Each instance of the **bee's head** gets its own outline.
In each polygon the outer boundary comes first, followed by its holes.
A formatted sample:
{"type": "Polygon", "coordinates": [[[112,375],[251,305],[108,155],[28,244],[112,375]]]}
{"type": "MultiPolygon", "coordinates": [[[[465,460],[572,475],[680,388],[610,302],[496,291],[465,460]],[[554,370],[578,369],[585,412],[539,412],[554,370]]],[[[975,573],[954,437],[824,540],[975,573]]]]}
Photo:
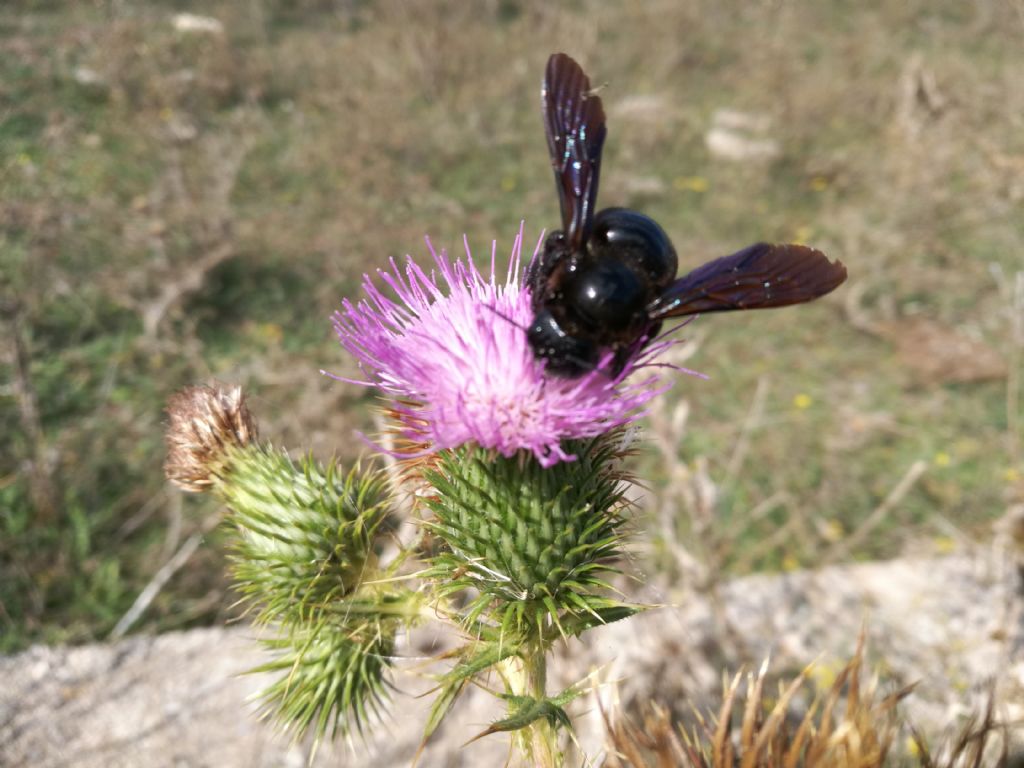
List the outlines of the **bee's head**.
{"type": "Polygon", "coordinates": [[[599,359],[599,351],[595,344],[586,339],[568,334],[549,309],[540,309],[527,330],[527,337],[535,356],[539,359],[546,361],[545,372],[565,378],[576,378],[597,368],[599,359]]]}

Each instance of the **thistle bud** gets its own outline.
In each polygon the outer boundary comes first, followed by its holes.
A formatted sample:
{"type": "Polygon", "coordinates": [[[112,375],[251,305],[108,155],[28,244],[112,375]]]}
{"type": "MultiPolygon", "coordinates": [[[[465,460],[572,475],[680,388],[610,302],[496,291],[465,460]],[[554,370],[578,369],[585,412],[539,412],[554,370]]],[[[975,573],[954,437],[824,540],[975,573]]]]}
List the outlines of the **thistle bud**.
{"type": "Polygon", "coordinates": [[[430,574],[446,584],[447,592],[473,587],[480,595],[469,615],[487,611],[495,624],[529,630],[522,618],[537,632],[549,621],[557,623],[568,617],[603,623],[605,610],[620,608],[602,595],[609,589],[603,577],[616,570],[613,562],[621,555],[625,483],[618,467],[617,434],[569,444],[578,459],[544,468],[528,454],[513,458],[495,457],[476,447],[441,453],[436,468],[425,472],[438,494],[426,501],[436,518],[426,525],[448,545],[434,559],[430,574]]]}
{"type": "Polygon", "coordinates": [[[258,436],[257,426],[247,407],[240,386],[227,389],[215,386],[197,386],[187,388],[173,395],[167,404],[168,424],[166,433],[167,455],[164,466],[166,477],[179,488],[191,492],[203,492],[211,489],[223,475],[230,449],[244,447],[256,441],[258,436]]]}

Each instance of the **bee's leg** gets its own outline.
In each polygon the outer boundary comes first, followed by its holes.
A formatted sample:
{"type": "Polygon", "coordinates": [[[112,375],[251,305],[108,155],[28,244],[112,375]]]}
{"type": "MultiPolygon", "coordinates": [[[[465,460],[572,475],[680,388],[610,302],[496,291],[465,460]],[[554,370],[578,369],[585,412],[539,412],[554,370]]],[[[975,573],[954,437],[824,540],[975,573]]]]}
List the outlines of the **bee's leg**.
{"type": "Polygon", "coordinates": [[[630,361],[638,354],[640,347],[636,345],[618,348],[615,352],[611,363],[610,374],[613,379],[617,378],[622,372],[630,361]]]}
{"type": "Polygon", "coordinates": [[[634,358],[654,339],[659,336],[662,326],[662,321],[653,324],[634,342],[616,349],[612,360],[611,373],[613,378],[619,375],[630,361],[634,358]]]}
{"type": "Polygon", "coordinates": [[[662,321],[658,321],[650,326],[644,334],[642,338],[642,343],[638,351],[644,347],[653,340],[659,336],[662,326],[662,321]]]}
{"type": "Polygon", "coordinates": [[[528,264],[524,277],[524,282],[532,297],[532,308],[537,312],[545,300],[545,296],[548,290],[547,283],[557,265],[567,254],[565,235],[561,230],[555,230],[548,235],[541,250],[528,264]]]}

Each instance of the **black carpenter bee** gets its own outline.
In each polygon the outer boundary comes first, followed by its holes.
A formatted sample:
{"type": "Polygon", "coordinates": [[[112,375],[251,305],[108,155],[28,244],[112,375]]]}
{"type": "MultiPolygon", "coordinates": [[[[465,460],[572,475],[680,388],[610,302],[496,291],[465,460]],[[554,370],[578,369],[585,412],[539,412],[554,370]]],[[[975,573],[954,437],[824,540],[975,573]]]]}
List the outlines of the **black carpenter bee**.
{"type": "Polygon", "coordinates": [[[611,351],[611,374],[616,375],[658,333],[663,319],[701,313],[776,307],[811,301],[834,290],[848,275],[841,261],[832,262],[819,251],[800,245],[759,243],[705,264],[677,280],[677,254],[668,236],[656,222],[641,213],[621,208],[607,208],[594,214],[606,124],[602,103],[579,64],[566,54],[558,52],[549,58],[542,88],[542,111],[560,201],[563,228],[548,235],[539,256],[530,264],[525,277],[535,316],[526,333],[535,355],[546,362],[546,372],[571,379],[597,369],[611,351]]]}

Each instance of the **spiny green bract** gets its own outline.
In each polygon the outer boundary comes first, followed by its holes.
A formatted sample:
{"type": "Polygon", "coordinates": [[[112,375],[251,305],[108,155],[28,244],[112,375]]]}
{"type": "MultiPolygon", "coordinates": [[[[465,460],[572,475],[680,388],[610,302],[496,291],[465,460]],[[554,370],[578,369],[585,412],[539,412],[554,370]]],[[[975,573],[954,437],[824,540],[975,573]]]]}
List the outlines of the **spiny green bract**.
{"type": "Polygon", "coordinates": [[[373,540],[388,511],[384,482],[379,473],[355,468],[343,475],[333,463],[324,468],[308,457],[296,465],[286,456],[268,447],[253,444],[232,450],[217,489],[233,512],[230,519],[237,531],[233,555],[232,576],[259,623],[272,624],[274,636],[261,640],[277,657],[253,672],[281,672],[281,677],[262,692],[261,697],[283,726],[299,735],[312,729],[317,738],[353,727],[360,728],[367,716],[381,707],[386,694],[384,679],[397,630],[414,621],[420,606],[417,593],[391,584],[377,565],[373,540]]]}
{"type": "Polygon", "coordinates": [[[437,518],[427,526],[447,544],[446,550],[434,558],[431,572],[442,584],[442,594],[473,586],[482,593],[470,608],[468,619],[475,618],[498,600],[491,618],[505,625],[535,624],[547,616],[557,622],[559,613],[592,613],[590,604],[606,585],[599,576],[620,553],[624,485],[617,467],[619,434],[569,445],[577,460],[543,468],[533,457],[523,453],[507,458],[472,446],[441,454],[439,463],[426,473],[437,494],[426,502],[437,518]]]}
{"type": "Polygon", "coordinates": [[[246,601],[257,609],[257,620],[297,620],[349,595],[361,582],[374,576],[373,535],[387,514],[384,484],[377,472],[362,472],[357,466],[344,476],[331,464],[325,469],[308,457],[298,467],[287,457],[273,449],[253,446],[235,451],[220,490],[233,513],[231,520],[239,533],[234,549],[233,576],[246,601]]]}
{"type": "Polygon", "coordinates": [[[264,645],[278,653],[277,659],[251,671],[282,673],[278,679],[258,694],[285,730],[293,730],[297,736],[311,728],[318,739],[329,733],[333,738],[339,730],[346,731],[353,727],[360,731],[368,716],[379,715],[387,697],[384,675],[389,668],[394,636],[378,634],[373,622],[354,629],[329,620],[313,626],[293,629],[291,633],[263,641],[264,645]]]}

